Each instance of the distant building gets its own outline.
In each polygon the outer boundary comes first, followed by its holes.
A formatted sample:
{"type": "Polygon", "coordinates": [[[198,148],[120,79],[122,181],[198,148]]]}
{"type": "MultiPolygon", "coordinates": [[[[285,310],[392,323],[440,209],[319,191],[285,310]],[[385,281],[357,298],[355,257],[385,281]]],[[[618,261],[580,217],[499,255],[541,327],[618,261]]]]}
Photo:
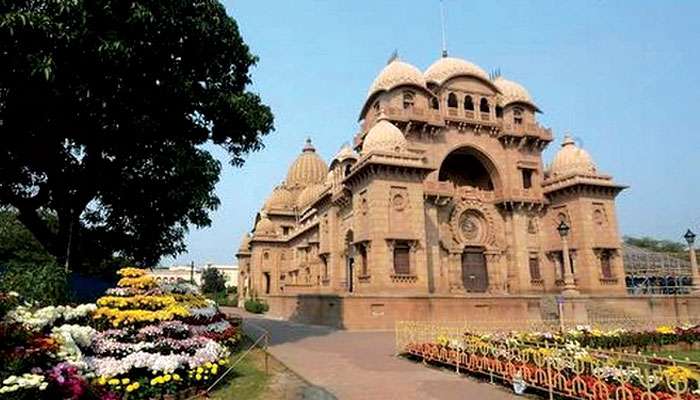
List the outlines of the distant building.
{"type": "Polygon", "coordinates": [[[188,280],[193,279],[197,285],[201,285],[201,275],[204,269],[209,268],[214,268],[220,271],[224,276],[226,280],[226,286],[231,287],[238,286],[239,269],[237,265],[224,265],[209,263],[202,266],[195,266],[193,270],[190,265],[175,265],[168,267],[157,267],[152,270],[152,274],[158,282],[175,282],[179,280],[188,280]]]}

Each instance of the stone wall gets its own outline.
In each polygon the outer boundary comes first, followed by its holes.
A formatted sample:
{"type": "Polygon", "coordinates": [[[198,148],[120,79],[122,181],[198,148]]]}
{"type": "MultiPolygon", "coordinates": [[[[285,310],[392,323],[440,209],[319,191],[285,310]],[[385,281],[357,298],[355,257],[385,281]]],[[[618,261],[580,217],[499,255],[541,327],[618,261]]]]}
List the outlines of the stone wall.
{"type": "MultiPolygon", "coordinates": [[[[537,321],[550,317],[541,296],[412,296],[406,297],[353,295],[349,296],[309,294],[296,296],[288,295],[276,295],[264,297],[270,306],[269,315],[298,322],[330,326],[354,330],[392,330],[396,321],[448,321],[452,322],[469,321],[537,321]]],[[[675,319],[680,322],[700,318],[700,296],[581,296],[573,300],[568,300],[564,307],[565,312],[577,313],[566,318],[581,323],[620,319],[622,324],[626,320],[675,319]]]]}

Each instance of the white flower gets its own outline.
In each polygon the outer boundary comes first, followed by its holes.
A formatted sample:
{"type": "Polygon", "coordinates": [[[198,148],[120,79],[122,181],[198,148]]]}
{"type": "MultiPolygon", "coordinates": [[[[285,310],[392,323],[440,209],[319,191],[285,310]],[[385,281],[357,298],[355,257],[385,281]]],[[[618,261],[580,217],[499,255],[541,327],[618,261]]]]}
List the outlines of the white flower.
{"type": "Polygon", "coordinates": [[[44,376],[35,374],[25,373],[24,375],[18,376],[13,375],[7,378],[3,381],[3,385],[0,389],[0,394],[3,394],[17,391],[21,389],[39,388],[39,390],[45,390],[48,384],[45,380],[44,376]]]}

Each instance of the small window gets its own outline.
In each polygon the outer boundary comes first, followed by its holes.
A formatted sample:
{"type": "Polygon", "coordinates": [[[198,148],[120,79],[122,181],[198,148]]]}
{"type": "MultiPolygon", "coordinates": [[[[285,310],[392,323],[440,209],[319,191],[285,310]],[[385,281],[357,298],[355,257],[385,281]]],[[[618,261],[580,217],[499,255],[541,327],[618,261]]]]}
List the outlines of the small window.
{"type": "Polygon", "coordinates": [[[361,246],[359,247],[359,251],[361,258],[361,275],[363,276],[367,276],[369,272],[368,269],[368,263],[367,252],[365,246],[361,246]]]}
{"type": "Polygon", "coordinates": [[[541,279],[540,268],[539,258],[535,255],[531,255],[529,259],[529,267],[530,275],[532,280],[539,280],[541,279]]]}
{"type": "Polygon", "coordinates": [[[290,227],[288,226],[283,226],[283,235],[288,235],[290,231],[290,227]]]}
{"type": "Polygon", "coordinates": [[[439,110],[439,100],[435,97],[431,99],[431,105],[432,109],[439,110]]]}
{"type": "Polygon", "coordinates": [[[603,278],[612,278],[613,276],[611,259],[612,257],[610,250],[606,250],[601,253],[600,258],[601,266],[601,270],[603,278]]]}
{"type": "Polygon", "coordinates": [[[490,112],[490,107],[487,99],[486,98],[482,98],[480,102],[480,111],[484,113],[486,113],[490,112]]]}
{"type": "Polygon", "coordinates": [[[470,111],[474,111],[474,105],[473,100],[471,96],[467,95],[464,100],[464,109],[470,111]]]}
{"type": "Polygon", "coordinates": [[[345,167],[344,172],[344,176],[346,176],[347,177],[350,173],[351,169],[351,165],[349,164],[348,163],[345,167]]]}
{"type": "Polygon", "coordinates": [[[513,110],[513,112],[514,124],[518,125],[522,125],[523,121],[523,114],[522,109],[518,108],[517,108],[513,110]]]}
{"type": "Polygon", "coordinates": [[[523,169],[521,170],[522,174],[522,180],[523,188],[526,189],[530,189],[532,186],[532,182],[533,170],[529,169],[523,169]]]}
{"type": "Polygon", "coordinates": [[[501,106],[497,106],[495,107],[496,117],[499,118],[503,118],[503,108],[501,106]]]}
{"type": "Polygon", "coordinates": [[[379,101],[375,101],[372,107],[374,111],[379,111],[379,101]]]}
{"type": "Polygon", "coordinates": [[[395,274],[400,275],[410,275],[410,254],[409,247],[404,244],[396,244],[394,248],[394,270],[395,274]]]}
{"type": "Polygon", "coordinates": [[[405,91],[403,94],[403,107],[404,109],[408,109],[413,108],[414,104],[414,93],[410,91],[405,91]]]}
{"type": "Polygon", "coordinates": [[[458,101],[456,95],[453,93],[449,93],[447,102],[447,106],[450,108],[457,108],[458,106],[458,101]]]}

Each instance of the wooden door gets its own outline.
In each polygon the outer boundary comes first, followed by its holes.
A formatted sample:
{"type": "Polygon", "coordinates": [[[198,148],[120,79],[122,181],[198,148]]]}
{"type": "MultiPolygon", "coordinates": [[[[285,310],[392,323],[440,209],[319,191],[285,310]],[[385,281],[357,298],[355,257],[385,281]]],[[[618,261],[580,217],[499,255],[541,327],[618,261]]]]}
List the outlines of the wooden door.
{"type": "Polygon", "coordinates": [[[462,276],[464,288],[468,292],[486,292],[488,288],[488,280],[486,262],[483,252],[479,250],[466,250],[462,255],[462,276]]]}

